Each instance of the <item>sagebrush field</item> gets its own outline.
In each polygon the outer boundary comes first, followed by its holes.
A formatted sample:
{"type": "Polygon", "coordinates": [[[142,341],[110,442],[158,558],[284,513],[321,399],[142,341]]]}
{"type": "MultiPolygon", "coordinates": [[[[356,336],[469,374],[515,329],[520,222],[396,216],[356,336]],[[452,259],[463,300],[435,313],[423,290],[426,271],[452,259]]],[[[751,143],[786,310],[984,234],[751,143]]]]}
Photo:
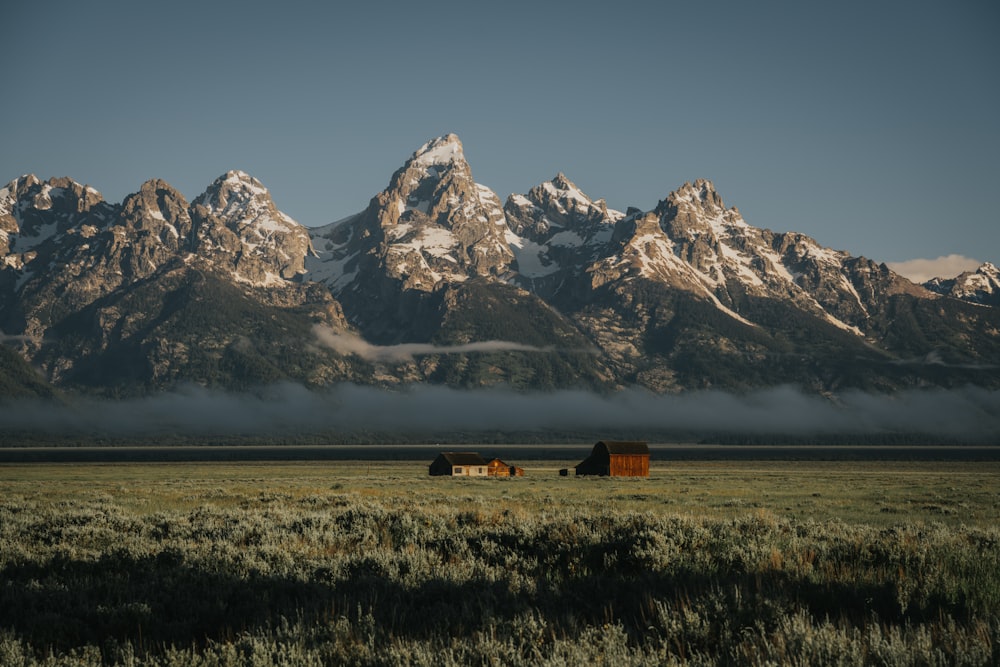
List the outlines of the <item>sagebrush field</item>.
{"type": "Polygon", "coordinates": [[[428,478],[426,462],[0,465],[0,665],[52,665],[709,664],[942,664],[1000,664],[1000,463],[654,462],[649,480],[560,478],[563,462],[523,463],[527,472],[524,478],[501,480],[428,478]]]}

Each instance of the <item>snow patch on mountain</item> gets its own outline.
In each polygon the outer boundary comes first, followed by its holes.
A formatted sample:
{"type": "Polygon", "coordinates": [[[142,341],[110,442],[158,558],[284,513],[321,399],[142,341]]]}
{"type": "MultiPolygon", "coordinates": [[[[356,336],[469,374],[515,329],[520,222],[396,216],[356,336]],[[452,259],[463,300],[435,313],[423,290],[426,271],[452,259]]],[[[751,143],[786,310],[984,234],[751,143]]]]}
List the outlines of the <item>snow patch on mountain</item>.
{"type": "Polygon", "coordinates": [[[463,147],[456,134],[448,134],[429,141],[421,146],[414,154],[411,163],[422,166],[448,165],[460,160],[465,161],[463,147]]]}
{"type": "Polygon", "coordinates": [[[935,278],[926,282],[924,287],[939,294],[981,305],[1000,306],[1000,269],[990,262],[985,262],[973,271],[966,271],[951,279],[935,278]]]}
{"type": "Polygon", "coordinates": [[[532,280],[544,277],[559,271],[560,266],[546,258],[547,246],[536,243],[527,238],[521,237],[508,229],[505,237],[516,258],[518,274],[532,280]]]}

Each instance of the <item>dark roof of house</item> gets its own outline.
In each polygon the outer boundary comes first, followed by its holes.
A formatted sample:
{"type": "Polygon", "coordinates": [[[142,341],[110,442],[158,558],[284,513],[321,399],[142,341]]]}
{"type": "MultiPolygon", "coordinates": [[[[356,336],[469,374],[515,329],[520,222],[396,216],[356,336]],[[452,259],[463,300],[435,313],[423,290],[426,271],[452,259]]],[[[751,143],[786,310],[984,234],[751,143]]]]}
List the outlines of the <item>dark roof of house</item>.
{"type": "Polygon", "coordinates": [[[487,466],[486,462],[477,452],[443,452],[439,455],[444,458],[451,465],[487,466]]]}
{"type": "Polygon", "coordinates": [[[606,448],[609,454],[632,455],[649,455],[650,451],[647,443],[643,441],[600,441],[595,445],[595,449],[602,445],[606,448]]]}

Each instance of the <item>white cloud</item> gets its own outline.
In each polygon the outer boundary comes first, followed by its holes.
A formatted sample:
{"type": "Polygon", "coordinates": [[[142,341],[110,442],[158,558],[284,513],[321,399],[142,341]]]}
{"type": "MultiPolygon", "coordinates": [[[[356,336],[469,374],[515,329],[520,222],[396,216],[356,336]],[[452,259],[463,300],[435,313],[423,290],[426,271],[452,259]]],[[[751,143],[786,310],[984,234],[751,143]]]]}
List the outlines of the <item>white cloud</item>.
{"type": "Polygon", "coordinates": [[[478,352],[512,351],[533,352],[550,352],[554,348],[542,348],[509,341],[490,341],[474,342],[460,345],[442,346],[420,343],[410,343],[387,346],[374,345],[355,335],[336,332],[329,328],[321,325],[314,325],[314,332],[320,344],[344,355],[352,354],[369,361],[403,362],[410,361],[416,356],[434,354],[458,354],[478,352]]]}
{"type": "Polygon", "coordinates": [[[946,278],[952,278],[964,272],[976,270],[983,262],[957,254],[952,254],[934,259],[916,259],[899,262],[891,262],[887,263],[890,269],[916,283],[923,283],[935,277],[946,278]]]}

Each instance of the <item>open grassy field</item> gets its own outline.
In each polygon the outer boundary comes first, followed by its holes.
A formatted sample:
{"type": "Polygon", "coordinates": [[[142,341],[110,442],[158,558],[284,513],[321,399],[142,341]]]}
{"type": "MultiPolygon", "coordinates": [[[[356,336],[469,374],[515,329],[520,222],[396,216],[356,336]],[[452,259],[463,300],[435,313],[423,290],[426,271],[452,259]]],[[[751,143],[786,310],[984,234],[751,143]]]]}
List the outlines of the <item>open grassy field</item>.
{"type": "Polygon", "coordinates": [[[525,462],[526,477],[507,480],[429,478],[425,461],[335,461],[314,463],[0,464],[0,665],[121,664],[189,665],[289,664],[998,664],[1000,655],[1000,462],[653,462],[650,479],[561,478],[556,471],[574,462],[525,462]]]}

